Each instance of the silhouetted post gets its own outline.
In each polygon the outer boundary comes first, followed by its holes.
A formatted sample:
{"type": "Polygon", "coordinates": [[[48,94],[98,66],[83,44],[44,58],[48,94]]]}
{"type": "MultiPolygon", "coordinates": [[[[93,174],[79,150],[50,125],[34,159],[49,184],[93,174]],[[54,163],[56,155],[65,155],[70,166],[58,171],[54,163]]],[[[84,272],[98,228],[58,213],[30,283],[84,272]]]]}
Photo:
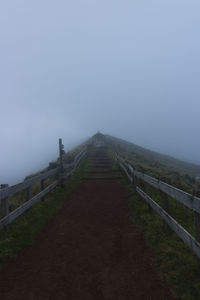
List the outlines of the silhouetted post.
{"type": "MultiPolygon", "coordinates": [[[[8,197],[5,198],[0,200],[0,219],[6,217],[9,213],[8,197]]],[[[0,187],[0,189],[3,189],[8,187],[8,184],[1,184],[0,187]]]]}
{"type": "Polygon", "coordinates": [[[64,145],[62,144],[62,140],[60,137],[59,142],[59,161],[60,165],[59,176],[60,186],[62,187],[64,186],[63,171],[64,173],[63,162],[63,153],[64,145]]]}

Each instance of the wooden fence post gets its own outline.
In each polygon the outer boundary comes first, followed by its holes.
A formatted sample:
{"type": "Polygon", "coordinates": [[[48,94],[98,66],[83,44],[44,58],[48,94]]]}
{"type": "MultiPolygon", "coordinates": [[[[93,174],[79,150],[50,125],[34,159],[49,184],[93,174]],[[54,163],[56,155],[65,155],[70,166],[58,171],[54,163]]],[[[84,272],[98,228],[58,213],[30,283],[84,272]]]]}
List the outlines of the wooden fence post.
{"type": "MultiPolygon", "coordinates": [[[[162,204],[161,205],[164,210],[169,214],[170,212],[169,206],[168,195],[161,191],[160,190],[161,202],[162,204]]],[[[163,221],[163,226],[166,233],[171,233],[171,229],[170,228],[166,223],[167,222],[163,221]]]]}
{"type": "MultiPolygon", "coordinates": [[[[5,198],[0,200],[0,219],[5,217],[9,214],[9,210],[8,197],[5,198]]],[[[8,186],[8,184],[1,184],[0,187],[0,189],[7,188],[8,186]]]]}
{"type": "Polygon", "coordinates": [[[60,164],[59,169],[60,169],[59,172],[59,176],[60,186],[63,187],[64,187],[64,183],[63,174],[64,170],[63,165],[63,153],[64,145],[62,144],[62,140],[60,137],[59,142],[59,160],[60,164]]]}

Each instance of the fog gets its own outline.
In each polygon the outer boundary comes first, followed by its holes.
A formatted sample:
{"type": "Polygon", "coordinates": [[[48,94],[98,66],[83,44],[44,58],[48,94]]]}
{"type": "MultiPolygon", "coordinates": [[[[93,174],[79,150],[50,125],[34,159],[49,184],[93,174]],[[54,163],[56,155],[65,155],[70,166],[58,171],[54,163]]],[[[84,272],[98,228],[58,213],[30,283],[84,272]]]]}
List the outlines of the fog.
{"type": "Polygon", "coordinates": [[[200,163],[199,115],[200,109],[200,41],[199,37],[200,27],[200,0],[169,0],[165,1],[155,0],[124,0],[103,0],[99,1],[85,0],[59,0],[55,1],[49,0],[2,0],[0,4],[0,86],[0,141],[0,183],[12,184],[21,181],[27,175],[44,167],[58,156],[58,138],[62,137],[67,151],[99,131],[128,140],[144,147],[190,161],[200,163]]]}

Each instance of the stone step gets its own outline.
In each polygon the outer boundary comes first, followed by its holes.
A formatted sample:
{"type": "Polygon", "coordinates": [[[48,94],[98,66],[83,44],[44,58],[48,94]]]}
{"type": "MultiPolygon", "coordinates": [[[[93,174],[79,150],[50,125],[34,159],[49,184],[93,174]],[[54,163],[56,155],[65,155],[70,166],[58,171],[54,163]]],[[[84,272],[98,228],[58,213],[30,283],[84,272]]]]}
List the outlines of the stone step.
{"type": "Polygon", "coordinates": [[[91,160],[93,160],[97,161],[95,160],[100,161],[109,161],[112,159],[108,158],[110,157],[104,158],[90,157],[91,160]]]}
{"type": "Polygon", "coordinates": [[[94,156],[90,156],[89,158],[94,159],[101,159],[99,160],[104,159],[109,159],[111,158],[107,156],[103,157],[94,156]]]}
{"type": "Polygon", "coordinates": [[[112,163],[110,162],[92,162],[91,160],[90,164],[97,165],[109,165],[112,163]]]}
{"type": "Polygon", "coordinates": [[[116,180],[123,179],[123,177],[121,176],[117,176],[115,177],[84,177],[83,180],[116,180]]]}
{"type": "Polygon", "coordinates": [[[99,167],[97,168],[102,167],[109,167],[112,165],[110,164],[90,164],[90,166],[95,167],[99,167]]]}
{"type": "Polygon", "coordinates": [[[100,171],[102,170],[94,171],[89,171],[88,174],[104,173],[110,173],[121,172],[121,169],[110,169],[108,170],[104,170],[100,171]]]}
{"type": "Polygon", "coordinates": [[[105,160],[107,161],[108,159],[110,162],[111,158],[107,157],[108,158],[103,158],[91,157],[87,157],[91,160],[96,160],[100,161],[105,160]]]}

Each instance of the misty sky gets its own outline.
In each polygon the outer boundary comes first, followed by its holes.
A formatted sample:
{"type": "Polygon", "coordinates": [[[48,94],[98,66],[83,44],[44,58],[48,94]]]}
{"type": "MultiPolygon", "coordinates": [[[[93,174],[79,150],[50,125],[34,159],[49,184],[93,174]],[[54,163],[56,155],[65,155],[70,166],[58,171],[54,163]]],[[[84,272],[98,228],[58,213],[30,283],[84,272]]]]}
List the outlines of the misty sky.
{"type": "Polygon", "coordinates": [[[98,131],[120,137],[145,147],[191,161],[200,162],[199,116],[200,112],[200,0],[194,0],[103,0],[99,1],[91,0],[0,0],[0,142],[0,183],[13,183],[22,180],[24,176],[45,166],[58,155],[57,144],[58,137],[62,137],[67,150],[98,131]]]}

